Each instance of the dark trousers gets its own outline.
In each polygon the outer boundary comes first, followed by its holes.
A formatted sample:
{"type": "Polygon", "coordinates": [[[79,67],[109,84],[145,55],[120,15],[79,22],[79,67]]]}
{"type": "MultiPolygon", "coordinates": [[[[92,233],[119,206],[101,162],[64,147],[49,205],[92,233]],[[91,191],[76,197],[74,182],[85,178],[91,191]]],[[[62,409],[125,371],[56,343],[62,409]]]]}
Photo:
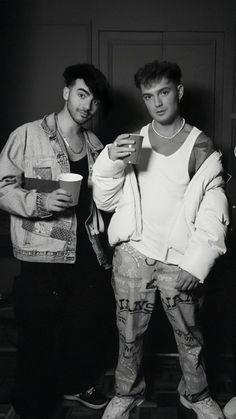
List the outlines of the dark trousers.
{"type": "Polygon", "coordinates": [[[219,392],[219,388],[221,384],[222,359],[221,355],[226,352],[233,354],[233,369],[230,374],[232,382],[232,393],[236,396],[236,280],[236,263],[235,259],[236,251],[235,241],[233,247],[228,249],[227,253],[218,260],[205,283],[205,297],[202,312],[202,321],[204,336],[206,344],[206,354],[208,375],[212,393],[219,392]]]}
{"type": "Polygon", "coordinates": [[[36,419],[36,414],[46,419],[46,413],[51,411],[63,394],[71,394],[81,392],[93,385],[106,366],[107,353],[109,349],[106,338],[114,329],[113,297],[110,284],[110,272],[106,272],[91,262],[87,264],[68,265],[60,264],[43,264],[23,262],[21,275],[16,278],[14,286],[15,312],[18,329],[18,358],[15,385],[13,396],[13,405],[16,411],[23,416],[36,419]]]}

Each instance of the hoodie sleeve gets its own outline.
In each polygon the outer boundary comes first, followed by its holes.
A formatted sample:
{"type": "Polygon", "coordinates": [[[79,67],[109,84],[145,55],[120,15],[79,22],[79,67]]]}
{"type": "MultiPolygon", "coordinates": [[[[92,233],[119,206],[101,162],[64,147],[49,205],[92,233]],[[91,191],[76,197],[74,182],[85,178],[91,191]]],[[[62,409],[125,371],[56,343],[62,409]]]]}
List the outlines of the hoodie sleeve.
{"type": "Polygon", "coordinates": [[[219,175],[210,181],[204,191],[202,199],[197,212],[195,220],[192,220],[192,233],[182,260],[180,264],[180,268],[184,269],[196,277],[203,283],[218,257],[226,252],[226,246],[225,242],[227,231],[227,227],[229,223],[228,202],[223,187],[224,183],[221,175],[219,175]]]}
{"type": "Polygon", "coordinates": [[[125,174],[124,172],[126,165],[120,160],[112,161],[109,157],[109,145],[107,145],[102,152],[101,152],[93,166],[92,178],[93,186],[93,198],[98,208],[105,211],[111,212],[115,211],[119,201],[122,194],[122,190],[125,178],[125,174]]]}
{"type": "Polygon", "coordinates": [[[47,194],[43,193],[38,193],[34,190],[29,191],[23,188],[22,185],[24,177],[24,154],[26,131],[25,127],[20,127],[11,134],[0,155],[0,208],[12,214],[24,217],[37,217],[42,218],[50,216],[52,215],[46,211],[46,206],[47,194]]]}

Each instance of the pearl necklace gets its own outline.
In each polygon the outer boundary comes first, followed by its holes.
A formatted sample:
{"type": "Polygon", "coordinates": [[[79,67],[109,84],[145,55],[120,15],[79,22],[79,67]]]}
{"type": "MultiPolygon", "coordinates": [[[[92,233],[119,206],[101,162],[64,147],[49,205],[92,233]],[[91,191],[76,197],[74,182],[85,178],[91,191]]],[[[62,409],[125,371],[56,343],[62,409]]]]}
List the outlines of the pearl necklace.
{"type": "Polygon", "coordinates": [[[57,127],[60,134],[68,149],[70,150],[75,154],[81,154],[82,150],[83,152],[84,145],[84,141],[83,139],[82,145],[79,151],[75,151],[71,146],[67,140],[67,139],[63,134],[63,133],[59,124],[58,117],[56,117],[57,127]]]}
{"type": "Polygon", "coordinates": [[[177,136],[184,127],[185,123],[185,119],[183,117],[182,119],[182,123],[180,127],[173,135],[169,136],[165,136],[157,131],[155,128],[154,123],[155,122],[153,119],[152,123],[152,127],[154,131],[158,136],[168,140],[172,140],[173,138],[177,136]]]}

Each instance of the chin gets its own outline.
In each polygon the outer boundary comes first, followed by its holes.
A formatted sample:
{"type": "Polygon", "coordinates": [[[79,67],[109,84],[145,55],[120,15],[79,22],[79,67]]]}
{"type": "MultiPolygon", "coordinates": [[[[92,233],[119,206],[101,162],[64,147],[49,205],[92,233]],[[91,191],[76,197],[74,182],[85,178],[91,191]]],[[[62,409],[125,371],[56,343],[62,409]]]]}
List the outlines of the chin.
{"type": "Polygon", "coordinates": [[[79,125],[82,125],[86,123],[89,119],[90,118],[85,118],[79,117],[80,118],[76,118],[75,122],[79,125]]]}
{"type": "Polygon", "coordinates": [[[165,124],[163,125],[168,124],[169,120],[169,118],[165,118],[167,117],[163,115],[163,117],[158,116],[158,117],[156,116],[152,118],[158,123],[163,124],[165,124]]]}

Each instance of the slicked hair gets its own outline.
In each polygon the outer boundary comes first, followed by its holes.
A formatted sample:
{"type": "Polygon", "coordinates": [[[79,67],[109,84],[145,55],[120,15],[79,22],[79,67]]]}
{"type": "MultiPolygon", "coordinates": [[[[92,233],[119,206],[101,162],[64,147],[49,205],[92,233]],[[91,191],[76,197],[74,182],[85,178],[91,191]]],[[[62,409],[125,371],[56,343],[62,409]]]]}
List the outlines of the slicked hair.
{"type": "Polygon", "coordinates": [[[165,61],[158,61],[156,60],[146,64],[136,72],[134,78],[136,87],[138,88],[142,85],[146,87],[150,86],[154,82],[163,78],[165,78],[173,82],[177,85],[180,85],[182,75],[180,67],[176,63],[165,61]]]}

